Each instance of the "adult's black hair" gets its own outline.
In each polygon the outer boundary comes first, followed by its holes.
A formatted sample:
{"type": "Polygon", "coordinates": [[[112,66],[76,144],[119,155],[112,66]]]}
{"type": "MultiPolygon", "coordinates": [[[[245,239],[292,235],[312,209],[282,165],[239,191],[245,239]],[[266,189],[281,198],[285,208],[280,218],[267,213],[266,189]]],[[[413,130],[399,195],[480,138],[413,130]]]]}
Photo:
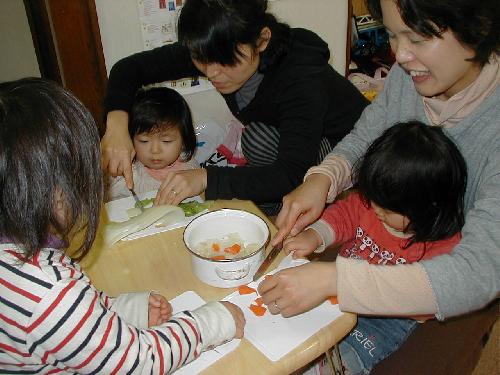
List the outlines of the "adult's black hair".
{"type": "Polygon", "coordinates": [[[70,231],[80,229],[84,231],[83,240],[73,257],[77,259],[83,258],[90,248],[94,240],[99,220],[99,214],[102,201],[102,179],[98,129],[89,111],[70,93],[53,82],[36,78],[29,78],[0,84],[0,235],[9,239],[20,246],[28,259],[47,241],[49,230],[55,231],[57,235],[67,243],[70,231]],[[54,210],[55,198],[58,193],[62,194],[66,207],[66,219],[64,223],[59,221],[54,210]]]}
{"type": "Polygon", "coordinates": [[[278,22],[272,14],[266,12],[267,8],[267,0],[187,0],[181,11],[178,24],[178,40],[188,47],[193,58],[203,63],[215,63],[232,66],[238,63],[241,56],[240,45],[245,44],[249,45],[256,49],[263,28],[268,27],[271,31],[271,39],[266,49],[262,52],[259,67],[259,71],[263,72],[277,62],[289,50],[289,43],[290,29],[288,25],[278,22]]]}
{"type": "MultiPolygon", "coordinates": [[[[472,60],[484,65],[493,53],[500,53],[500,0],[394,0],[406,25],[416,32],[427,37],[440,37],[443,32],[451,30],[457,39],[465,46],[476,52],[472,60]]],[[[380,0],[366,0],[369,11],[375,18],[382,18],[380,0]]]]}
{"type": "Polygon", "coordinates": [[[365,155],[355,166],[355,174],[357,178],[357,185],[361,195],[367,202],[371,201],[385,209],[407,216],[410,221],[407,230],[415,234],[410,242],[424,242],[445,239],[460,231],[464,224],[464,197],[466,186],[467,172],[465,160],[453,141],[445,135],[442,128],[435,126],[428,126],[416,120],[405,123],[399,123],[389,128],[370,145],[365,155]]]}
{"type": "Polygon", "coordinates": [[[180,132],[183,144],[183,156],[184,161],[190,160],[196,149],[196,137],[190,109],[186,101],[179,93],[172,89],[164,87],[158,87],[149,89],[142,89],[138,91],[131,111],[131,119],[129,122],[129,132],[132,138],[138,134],[158,131],[169,128],[177,128],[180,132]]]}

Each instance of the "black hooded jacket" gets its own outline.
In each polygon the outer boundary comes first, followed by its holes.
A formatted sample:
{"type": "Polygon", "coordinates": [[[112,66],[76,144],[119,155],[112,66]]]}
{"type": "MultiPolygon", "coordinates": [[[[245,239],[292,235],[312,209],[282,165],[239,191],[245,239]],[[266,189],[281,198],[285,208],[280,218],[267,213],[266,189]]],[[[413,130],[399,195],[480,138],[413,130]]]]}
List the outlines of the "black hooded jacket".
{"type": "MultiPolygon", "coordinates": [[[[298,186],[309,168],[316,164],[321,137],[327,137],[332,147],[350,132],[368,102],[349,81],[339,74],[328,64],[329,52],[327,44],[313,32],[303,29],[291,29],[288,52],[274,64],[265,70],[263,79],[252,101],[240,111],[233,94],[223,95],[231,111],[244,125],[254,121],[276,127],[279,132],[278,160],[269,165],[254,167],[207,167],[207,187],[205,194],[207,199],[228,199],[235,198],[252,200],[256,202],[280,202],[282,197],[298,186]]],[[[136,90],[143,85],[201,75],[192,62],[187,48],[177,42],[151,50],[135,54],[118,61],[111,69],[105,101],[106,113],[113,110],[130,110],[136,90]]]]}

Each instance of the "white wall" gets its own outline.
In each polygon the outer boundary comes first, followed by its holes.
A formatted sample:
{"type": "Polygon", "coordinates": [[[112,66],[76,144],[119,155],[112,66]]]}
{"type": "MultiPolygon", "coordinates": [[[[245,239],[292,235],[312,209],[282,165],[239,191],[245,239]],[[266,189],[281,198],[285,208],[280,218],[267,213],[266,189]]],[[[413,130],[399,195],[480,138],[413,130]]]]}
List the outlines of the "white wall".
{"type": "Polygon", "coordinates": [[[1,48],[0,67],[0,81],[7,81],[29,76],[41,77],[38,64],[26,14],[23,1],[19,0],[0,0],[0,44],[1,48]]]}
{"type": "Polygon", "coordinates": [[[328,43],[331,55],[330,63],[341,75],[345,75],[346,59],[346,48],[348,16],[348,0],[274,0],[269,3],[268,10],[272,13],[280,20],[287,23],[293,27],[300,27],[312,30],[323,38],[328,43]]]}

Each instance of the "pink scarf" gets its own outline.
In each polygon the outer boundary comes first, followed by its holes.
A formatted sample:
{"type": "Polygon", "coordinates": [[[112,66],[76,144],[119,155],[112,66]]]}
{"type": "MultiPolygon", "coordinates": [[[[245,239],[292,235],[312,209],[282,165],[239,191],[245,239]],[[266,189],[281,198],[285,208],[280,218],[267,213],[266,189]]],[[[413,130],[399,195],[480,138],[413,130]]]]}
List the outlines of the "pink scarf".
{"type": "Polygon", "coordinates": [[[495,53],[490,59],[489,63],[484,66],[479,75],[473,83],[447,100],[444,101],[436,98],[423,97],[424,110],[427,118],[432,124],[444,126],[446,128],[453,127],[474,111],[497,87],[500,82],[500,75],[499,58],[495,53]]]}

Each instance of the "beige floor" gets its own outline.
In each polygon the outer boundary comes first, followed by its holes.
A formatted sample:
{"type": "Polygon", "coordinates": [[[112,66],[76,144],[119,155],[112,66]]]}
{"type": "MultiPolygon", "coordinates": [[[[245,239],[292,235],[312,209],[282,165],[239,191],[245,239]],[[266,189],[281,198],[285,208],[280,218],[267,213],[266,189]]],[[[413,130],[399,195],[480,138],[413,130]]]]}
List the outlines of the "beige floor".
{"type": "Polygon", "coordinates": [[[472,375],[500,375],[500,320],[497,320],[487,344],[483,350],[481,357],[472,375]]]}

